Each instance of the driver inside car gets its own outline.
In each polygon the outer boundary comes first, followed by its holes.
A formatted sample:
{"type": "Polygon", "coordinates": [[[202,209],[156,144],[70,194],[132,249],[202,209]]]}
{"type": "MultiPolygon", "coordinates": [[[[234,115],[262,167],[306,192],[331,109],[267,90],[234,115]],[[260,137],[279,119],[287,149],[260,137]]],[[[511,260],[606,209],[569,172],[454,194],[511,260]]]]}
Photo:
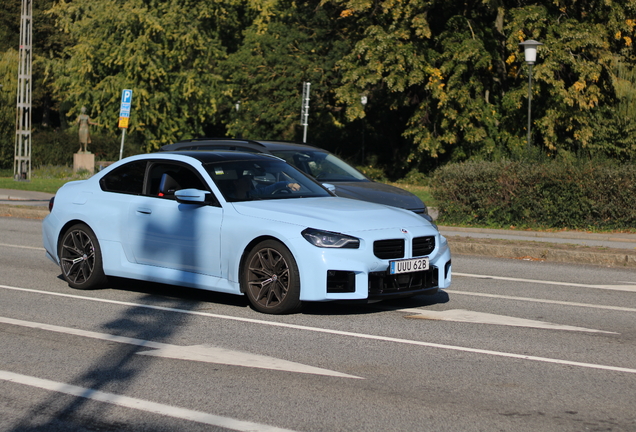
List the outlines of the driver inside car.
{"type": "Polygon", "coordinates": [[[258,184],[255,186],[250,176],[244,175],[236,180],[234,184],[234,196],[233,198],[241,200],[262,196],[275,194],[286,189],[290,192],[292,192],[300,190],[300,186],[298,183],[285,181],[281,181],[265,186],[258,184]]]}

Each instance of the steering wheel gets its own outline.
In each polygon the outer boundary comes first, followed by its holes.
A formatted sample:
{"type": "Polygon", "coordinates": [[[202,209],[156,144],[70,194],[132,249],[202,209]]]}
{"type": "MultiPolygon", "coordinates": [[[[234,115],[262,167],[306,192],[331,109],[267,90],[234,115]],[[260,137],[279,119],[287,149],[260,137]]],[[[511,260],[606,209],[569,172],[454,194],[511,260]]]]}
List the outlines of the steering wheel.
{"type": "Polygon", "coordinates": [[[293,192],[286,186],[283,187],[283,188],[275,190],[271,192],[271,195],[277,195],[290,194],[293,192]]]}

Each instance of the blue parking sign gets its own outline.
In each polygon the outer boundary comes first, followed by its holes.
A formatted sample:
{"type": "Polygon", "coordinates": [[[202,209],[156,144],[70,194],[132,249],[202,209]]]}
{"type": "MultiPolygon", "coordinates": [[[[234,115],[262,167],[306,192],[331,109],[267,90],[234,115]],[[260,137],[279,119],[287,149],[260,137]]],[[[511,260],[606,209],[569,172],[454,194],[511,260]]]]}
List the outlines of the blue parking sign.
{"type": "Polygon", "coordinates": [[[131,104],[132,98],[132,93],[133,93],[131,89],[126,89],[122,91],[121,105],[120,108],[120,117],[130,117],[131,104]]]}
{"type": "Polygon", "coordinates": [[[133,93],[131,89],[126,89],[122,91],[122,95],[120,108],[119,121],[119,127],[124,129],[128,128],[129,121],[131,108],[132,97],[132,93],[133,93]]]}

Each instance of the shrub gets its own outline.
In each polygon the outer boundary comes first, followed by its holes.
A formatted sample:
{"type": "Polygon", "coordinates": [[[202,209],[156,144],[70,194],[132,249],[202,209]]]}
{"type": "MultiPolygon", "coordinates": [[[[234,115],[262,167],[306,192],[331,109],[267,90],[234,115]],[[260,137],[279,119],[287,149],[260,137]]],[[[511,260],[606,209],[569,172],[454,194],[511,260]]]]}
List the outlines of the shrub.
{"type": "Polygon", "coordinates": [[[410,185],[423,186],[429,186],[429,179],[426,175],[415,169],[414,169],[407,173],[405,177],[397,182],[410,185]]]}
{"type": "Polygon", "coordinates": [[[385,171],[380,167],[378,162],[377,157],[373,156],[363,165],[356,166],[356,169],[362,173],[370,179],[376,181],[384,182],[388,181],[385,171]]]}
{"type": "Polygon", "coordinates": [[[561,162],[528,163],[507,161],[493,162],[470,162],[446,165],[434,172],[431,182],[431,191],[438,204],[440,213],[439,222],[445,224],[533,227],[537,228],[618,229],[632,228],[636,226],[636,165],[613,165],[606,163],[589,163],[569,164],[561,162]]]}
{"type": "MultiPolygon", "coordinates": [[[[77,130],[72,129],[64,130],[43,129],[33,132],[32,155],[31,163],[34,168],[51,165],[73,166],[73,154],[77,152],[80,148],[77,130]]],[[[95,161],[115,161],[119,159],[120,143],[120,138],[108,132],[91,133],[91,142],[88,146],[88,151],[92,152],[95,156],[95,161]]],[[[140,153],[139,146],[127,139],[125,145],[123,157],[140,153]]]]}

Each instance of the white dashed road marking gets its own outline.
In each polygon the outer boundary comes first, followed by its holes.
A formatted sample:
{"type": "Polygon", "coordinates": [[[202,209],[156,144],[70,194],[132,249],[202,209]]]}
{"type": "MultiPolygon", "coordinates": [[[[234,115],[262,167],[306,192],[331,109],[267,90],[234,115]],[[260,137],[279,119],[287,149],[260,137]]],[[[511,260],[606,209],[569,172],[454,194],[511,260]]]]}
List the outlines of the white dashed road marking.
{"type": "Polygon", "coordinates": [[[10,318],[0,317],[0,323],[13,325],[66,334],[139,346],[154,349],[153,351],[147,351],[136,353],[138,354],[176,359],[195,361],[274,370],[348,378],[361,378],[355,376],[287,361],[271,357],[204,345],[192,346],[180,346],[109,334],[20,320],[10,318]]]}
{"type": "Polygon", "coordinates": [[[585,284],[539,280],[505,277],[463,273],[453,272],[453,276],[459,276],[483,279],[503,280],[508,281],[522,282],[549,285],[568,286],[586,288],[610,290],[621,291],[636,292],[636,284],[622,285],[585,284]]]}
{"type": "Polygon", "coordinates": [[[554,330],[576,331],[598,333],[618,334],[618,333],[572,326],[563,325],[539,321],[507,316],[464,310],[430,311],[422,309],[413,308],[409,309],[397,309],[401,312],[411,313],[415,314],[406,317],[411,318],[460,322],[510,326],[554,330]]]}
{"type": "Polygon", "coordinates": [[[219,416],[203,412],[157,403],[145,400],[100,391],[68,384],[0,370],[0,380],[11,382],[83,398],[156,414],[239,431],[250,432],[294,432],[289,430],[266,425],[219,416]]]}

